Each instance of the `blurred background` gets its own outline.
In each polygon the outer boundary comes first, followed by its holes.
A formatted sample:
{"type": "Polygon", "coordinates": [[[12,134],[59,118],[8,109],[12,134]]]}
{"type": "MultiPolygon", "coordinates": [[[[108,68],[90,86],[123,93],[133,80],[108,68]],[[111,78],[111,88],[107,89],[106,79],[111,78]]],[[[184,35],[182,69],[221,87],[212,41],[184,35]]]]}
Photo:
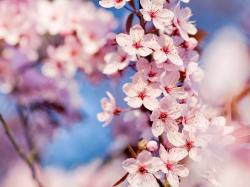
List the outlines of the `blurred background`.
{"type": "MultiPolygon", "coordinates": [[[[44,78],[34,72],[25,70],[35,66],[40,59],[26,57],[34,51],[26,51],[22,54],[18,52],[20,45],[14,42],[11,47],[10,42],[6,45],[1,43],[0,79],[1,83],[0,111],[11,128],[19,144],[25,147],[25,150],[33,151],[35,141],[35,149],[39,152],[34,157],[38,159],[44,171],[41,177],[49,181],[49,187],[107,187],[121,177],[124,173],[121,168],[121,161],[124,155],[119,155],[118,147],[126,144],[130,130],[114,121],[110,126],[103,128],[101,123],[97,121],[96,114],[101,111],[100,99],[109,91],[119,100],[123,99],[122,84],[127,81],[133,72],[128,72],[115,78],[111,81],[99,75],[97,71],[85,69],[75,75],[74,80],[68,78],[62,81],[58,79],[44,78]],[[10,82],[15,82],[17,78],[17,72],[24,71],[23,76],[13,88],[10,82]],[[110,152],[114,153],[115,160],[109,161],[110,152]],[[96,185],[91,183],[89,179],[94,179],[99,178],[96,185]],[[35,63],[26,65],[27,59],[35,63]],[[21,71],[18,64],[23,64],[21,71]],[[31,110],[33,115],[28,116],[31,110]]],[[[206,75],[205,79],[199,86],[202,96],[207,103],[220,109],[225,107],[233,100],[235,123],[240,124],[245,130],[237,131],[236,136],[241,145],[231,152],[250,168],[250,137],[242,135],[250,133],[250,91],[249,87],[250,67],[249,48],[250,24],[249,20],[250,12],[250,0],[192,0],[189,4],[193,12],[193,17],[203,39],[200,44],[201,58],[200,63],[204,70],[206,75]]],[[[7,187],[33,187],[32,180],[29,179],[29,168],[20,160],[5,134],[4,129],[0,127],[0,151],[1,155],[0,166],[0,187],[7,187]],[[14,181],[19,181],[19,185],[15,185],[14,181]]],[[[99,35],[105,36],[112,31],[121,31],[124,27],[124,21],[129,13],[124,9],[118,10],[110,9],[105,12],[97,16],[101,23],[96,23],[105,25],[112,23],[108,30],[99,35]],[[103,16],[109,21],[100,20],[103,16]]],[[[2,30],[4,19],[12,23],[11,17],[7,17],[7,12],[14,11],[4,5],[0,5],[0,36],[4,35],[2,30]]],[[[78,7],[78,14],[84,16],[94,15],[97,10],[84,4],[78,7]]],[[[47,40],[60,44],[60,36],[53,38],[45,34],[47,40]]],[[[47,12],[52,11],[45,4],[40,16],[47,12]]],[[[246,178],[250,176],[250,172],[241,171],[236,176],[246,175],[246,178]]],[[[65,7],[59,4],[60,14],[64,14],[65,7]]],[[[88,58],[88,62],[96,64],[96,55],[94,60],[88,58]]],[[[99,10],[98,1],[91,1],[99,10]]],[[[234,165],[228,165],[229,170],[235,170],[234,165]]],[[[246,187],[250,185],[244,183],[236,187],[246,187]]],[[[31,40],[36,40],[36,36],[33,37],[31,32],[31,40]]],[[[33,14],[31,4],[28,10],[33,14]]],[[[94,27],[92,23],[84,27],[94,27]]],[[[127,106],[121,101],[118,105],[127,106]]],[[[19,22],[18,18],[14,17],[14,21],[19,22]]],[[[226,178],[232,175],[228,174],[226,178]]]]}

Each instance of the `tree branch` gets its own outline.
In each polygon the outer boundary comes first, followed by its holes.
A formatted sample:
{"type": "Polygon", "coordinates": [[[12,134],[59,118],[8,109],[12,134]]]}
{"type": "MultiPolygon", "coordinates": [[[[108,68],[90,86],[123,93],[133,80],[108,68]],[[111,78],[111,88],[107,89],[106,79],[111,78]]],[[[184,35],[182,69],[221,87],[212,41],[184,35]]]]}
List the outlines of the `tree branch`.
{"type": "Polygon", "coordinates": [[[34,165],[33,160],[28,157],[23,150],[18,144],[15,139],[10,128],[6,122],[1,114],[0,115],[0,121],[4,129],[5,133],[12,145],[14,149],[20,158],[27,164],[31,171],[33,179],[37,183],[38,187],[43,187],[43,186],[39,180],[38,180],[34,165]]]}

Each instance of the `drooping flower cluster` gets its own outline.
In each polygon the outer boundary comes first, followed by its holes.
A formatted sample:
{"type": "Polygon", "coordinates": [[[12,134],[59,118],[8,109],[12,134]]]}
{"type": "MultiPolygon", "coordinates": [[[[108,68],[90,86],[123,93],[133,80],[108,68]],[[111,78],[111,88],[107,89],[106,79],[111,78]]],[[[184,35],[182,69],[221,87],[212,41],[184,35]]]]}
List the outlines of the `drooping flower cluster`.
{"type": "MultiPolygon", "coordinates": [[[[151,187],[164,186],[168,184],[173,187],[178,187],[182,177],[188,176],[189,172],[186,162],[190,159],[199,162],[201,159],[201,153],[213,139],[213,133],[210,133],[211,129],[217,129],[217,124],[212,122],[218,118],[215,114],[211,114],[200,98],[196,87],[196,83],[203,79],[203,71],[198,65],[199,55],[196,49],[199,42],[194,38],[198,30],[190,19],[192,15],[190,8],[181,6],[179,1],[150,0],[130,1],[109,1],[101,0],[100,5],[107,8],[113,7],[118,8],[125,6],[129,10],[133,16],[129,16],[126,24],[128,33],[121,33],[116,35],[116,44],[111,52],[106,55],[106,65],[102,73],[109,74],[115,74],[127,68],[132,67],[136,72],[133,76],[131,82],[124,84],[123,89],[125,96],[124,100],[130,108],[128,109],[119,109],[119,115],[123,113],[125,122],[129,115],[132,122],[136,127],[140,127],[141,137],[149,144],[142,148],[140,147],[135,158],[130,159],[123,161],[123,166],[128,174],[127,181],[131,187],[151,187]],[[133,24],[137,15],[140,23],[133,24]],[[145,132],[150,128],[150,133],[145,132]],[[137,118],[143,118],[146,120],[140,120],[137,118]],[[142,125],[137,123],[147,123],[142,125]],[[139,6],[135,5],[139,2],[139,6]]],[[[105,107],[102,102],[104,112],[97,115],[99,119],[107,125],[116,114],[115,110],[117,107],[112,95],[108,93],[110,100],[105,100],[105,107]],[[105,114],[108,116],[99,118],[105,114]]],[[[221,132],[221,136],[227,136],[227,127],[225,123],[220,123],[221,132]]]]}

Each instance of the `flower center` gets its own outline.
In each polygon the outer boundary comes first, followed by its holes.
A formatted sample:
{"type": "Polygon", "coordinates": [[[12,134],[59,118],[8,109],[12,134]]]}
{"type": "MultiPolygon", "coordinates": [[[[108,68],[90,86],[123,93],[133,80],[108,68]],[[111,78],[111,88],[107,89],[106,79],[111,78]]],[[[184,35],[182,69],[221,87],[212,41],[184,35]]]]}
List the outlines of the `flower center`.
{"type": "Polygon", "coordinates": [[[172,170],[173,168],[173,164],[169,163],[166,163],[166,167],[168,170],[172,170]]]}
{"type": "Polygon", "coordinates": [[[133,42],[133,47],[137,49],[141,48],[141,43],[139,42],[135,42],[134,44],[133,42]]]}
{"type": "Polygon", "coordinates": [[[124,0],[115,0],[116,3],[120,3],[124,0]]]}
{"type": "Polygon", "coordinates": [[[168,116],[166,112],[161,112],[159,118],[160,119],[163,121],[165,121],[168,116]]]}
{"type": "Polygon", "coordinates": [[[155,77],[156,76],[156,72],[153,72],[152,70],[148,73],[148,77],[155,77]]]}
{"type": "Polygon", "coordinates": [[[170,50],[169,47],[163,47],[162,50],[165,54],[169,54],[170,50]]]}
{"type": "Polygon", "coordinates": [[[149,14],[152,19],[155,18],[156,18],[156,12],[150,11],[149,14]]]}
{"type": "Polygon", "coordinates": [[[146,92],[144,91],[142,91],[138,93],[138,97],[142,100],[144,100],[144,99],[146,96],[146,92]]]}
{"type": "Polygon", "coordinates": [[[120,108],[116,108],[113,112],[114,115],[119,115],[121,113],[121,109],[120,108]]]}
{"type": "Polygon", "coordinates": [[[127,56],[125,55],[121,56],[120,57],[120,63],[122,63],[126,60],[127,56]]]}
{"type": "Polygon", "coordinates": [[[170,87],[166,87],[164,88],[167,93],[169,94],[171,92],[171,88],[170,87]]]}
{"type": "Polygon", "coordinates": [[[145,166],[140,166],[138,170],[140,174],[144,174],[147,173],[147,168],[146,170],[145,166]]]}
{"type": "Polygon", "coordinates": [[[73,57],[77,56],[78,52],[76,51],[78,50],[72,49],[70,52],[71,57],[73,57]]]}
{"type": "Polygon", "coordinates": [[[187,141],[185,146],[188,151],[190,151],[193,147],[193,142],[191,141],[187,141]]]}

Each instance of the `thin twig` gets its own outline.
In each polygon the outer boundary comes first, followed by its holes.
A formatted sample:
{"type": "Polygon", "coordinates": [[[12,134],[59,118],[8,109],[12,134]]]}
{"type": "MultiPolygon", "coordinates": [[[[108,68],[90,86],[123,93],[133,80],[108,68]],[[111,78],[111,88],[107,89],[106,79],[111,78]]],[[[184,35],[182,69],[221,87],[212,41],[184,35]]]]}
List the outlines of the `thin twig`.
{"type": "Polygon", "coordinates": [[[28,120],[24,113],[23,108],[23,107],[19,105],[17,106],[17,110],[20,120],[21,120],[21,124],[23,128],[24,132],[24,136],[26,140],[26,141],[29,151],[32,151],[34,149],[34,145],[30,132],[29,123],[28,125],[28,120]]]}
{"type": "Polygon", "coordinates": [[[128,145],[128,149],[132,157],[135,158],[137,157],[137,155],[131,145],[128,145]]]}
{"type": "Polygon", "coordinates": [[[137,13],[135,11],[130,8],[126,6],[124,6],[124,8],[133,13],[137,13]]]}
{"type": "Polygon", "coordinates": [[[124,182],[128,176],[130,174],[128,173],[127,173],[112,186],[115,187],[124,182]]]}
{"type": "Polygon", "coordinates": [[[16,152],[25,163],[27,164],[31,171],[33,179],[37,182],[38,187],[43,187],[43,186],[39,180],[38,180],[33,162],[25,153],[21,147],[19,146],[14,137],[11,130],[1,114],[0,115],[0,121],[5,131],[6,135],[14,148],[16,152]]]}

